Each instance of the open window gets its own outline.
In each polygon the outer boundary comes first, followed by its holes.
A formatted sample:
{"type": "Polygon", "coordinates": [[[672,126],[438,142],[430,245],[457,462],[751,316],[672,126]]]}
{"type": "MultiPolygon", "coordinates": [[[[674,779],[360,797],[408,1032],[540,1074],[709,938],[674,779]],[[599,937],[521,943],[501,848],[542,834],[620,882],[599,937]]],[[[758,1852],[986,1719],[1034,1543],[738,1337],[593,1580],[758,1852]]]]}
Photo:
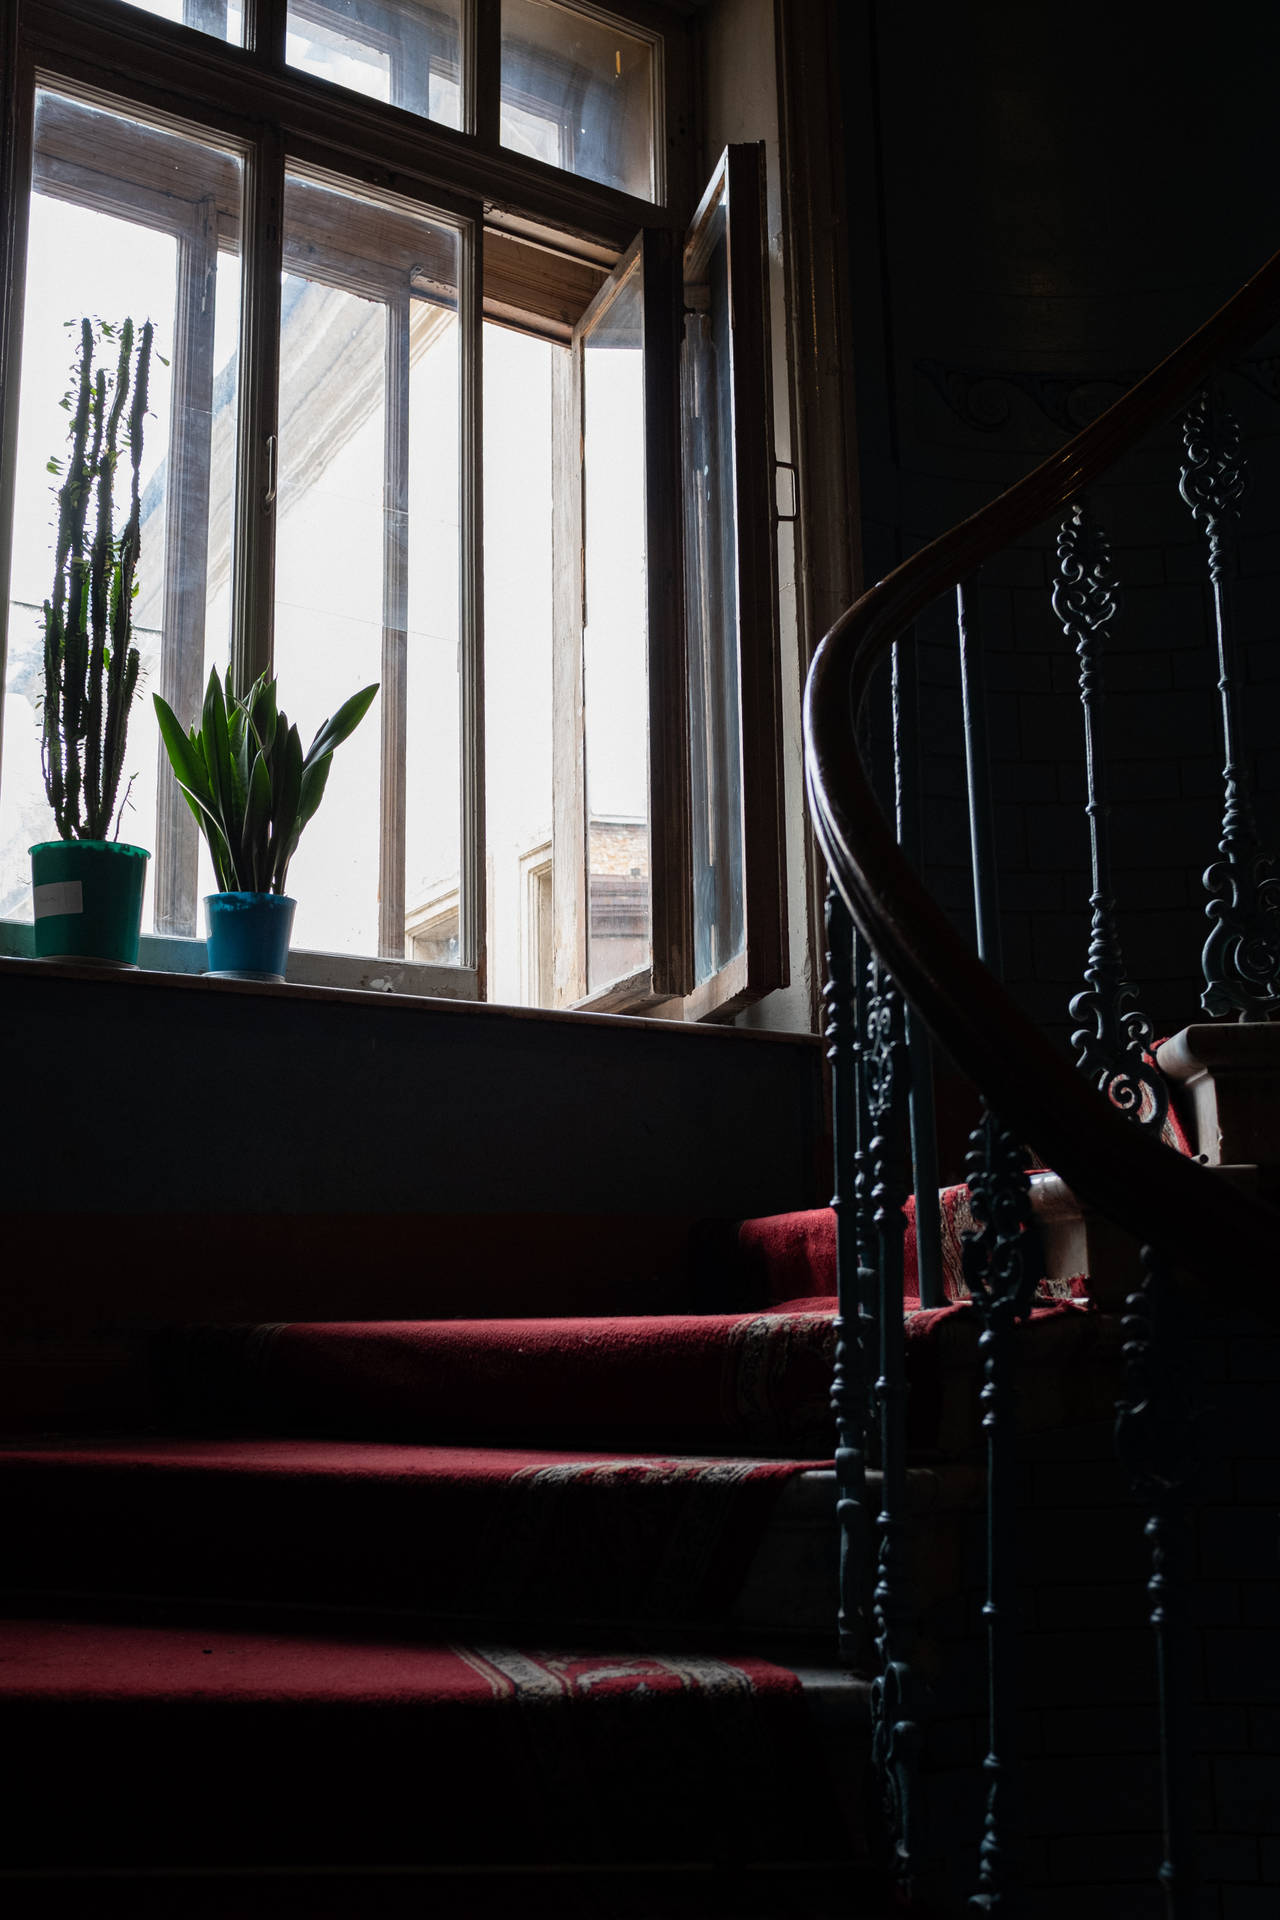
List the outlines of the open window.
{"type": "MultiPolygon", "coordinates": [[[[718,1017],[784,981],[774,540],[761,152],[728,150],[686,236],[661,198],[682,168],[682,142],[663,140],[680,65],[666,57],[673,17],[643,0],[486,0],[287,0],[273,14],[286,46],[260,48],[230,0],[136,0],[137,28],[84,26],[86,79],[40,40],[15,80],[13,182],[29,208],[22,327],[13,327],[5,460],[16,475],[0,793],[0,943],[17,952],[30,908],[26,850],[47,826],[40,771],[40,604],[48,579],[48,461],[65,437],[66,318],[150,314],[160,343],[145,441],[143,559],[134,619],[148,687],[193,721],[211,665],[245,683],[270,666],[304,735],[360,684],[381,683],[375,714],[336,758],[328,797],[294,864],[297,979],[540,1004],[718,1017]],[[440,132],[449,84],[487,91],[476,131],[440,132]],[[532,116],[557,129],[554,154],[520,158],[532,116]],[[182,62],[197,60],[182,113],[182,62]],[[179,91],[154,105],[157,73],[179,91]]],[[[125,832],[151,849],[150,960],[195,969],[200,895],[213,887],[202,845],[168,770],[145,697],[131,719],[125,832]]]]}
{"type": "Polygon", "coordinates": [[[685,738],[683,723],[683,603],[679,549],[679,468],[675,410],[677,295],[675,250],[668,235],[648,232],[633,243],[574,328],[570,354],[558,369],[554,554],[556,652],[553,689],[554,821],[553,858],[557,997],[561,1004],[639,1008],[688,991],[685,738]]]}
{"type": "Polygon", "coordinates": [[[555,891],[557,998],[604,1011],[661,1007],[697,1017],[723,1015],[785,982],[776,579],[762,149],[739,145],[723,155],[679,257],[666,235],[637,239],[572,330],[572,355],[560,374],[556,540],[555,891]]]}
{"type": "Polygon", "coordinates": [[[690,1012],[726,1013],[787,982],[774,474],[765,239],[764,152],[759,145],[729,146],[702,198],[684,250],[680,362],[690,793],[692,984],[690,1012]]]}

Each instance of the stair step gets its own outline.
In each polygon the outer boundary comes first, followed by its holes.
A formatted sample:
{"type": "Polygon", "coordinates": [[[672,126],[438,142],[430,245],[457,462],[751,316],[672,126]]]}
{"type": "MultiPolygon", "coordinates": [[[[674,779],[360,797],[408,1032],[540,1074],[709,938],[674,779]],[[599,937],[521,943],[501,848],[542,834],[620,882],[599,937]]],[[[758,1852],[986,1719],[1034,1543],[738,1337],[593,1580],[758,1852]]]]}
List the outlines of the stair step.
{"type": "MultiPolygon", "coordinates": [[[[835,1339],[834,1303],[815,1295],[750,1314],[427,1322],[339,1322],[177,1330],[157,1342],[158,1414],[167,1426],[493,1445],[830,1458],[835,1446],[829,1398],[835,1339]]],[[[1019,1423],[1028,1430],[1107,1417],[1118,1389],[1119,1321],[1081,1299],[1038,1305],[1018,1339],[1019,1423]]],[[[979,1320],[970,1304],[906,1311],[907,1443],[920,1455],[961,1453],[981,1444],[979,1320]]]]}
{"type": "Polygon", "coordinates": [[[867,1746],[867,1685],[835,1671],[796,1672],[760,1657],[703,1650],[433,1643],[364,1625],[289,1633],[196,1620],[182,1621],[0,1619],[0,1707],[6,1728],[0,1783],[5,1809],[4,1869],[365,1866],[730,1865],[853,1857],[858,1851],[859,1755],[867,1746]],[[835,1787],[824,1763],[824,1736],[844,1777],[835,1787]]]}
{"type": "MultiPolygon", "coordinates": [[[[805,1475],[800,1461],[752,1458],[566,1453],[269,1437],[260,1439],[148,1438],[27,1443],[0,1452],[0,1509],[6,1514],[7,1582],[42,1591],[129,1593],[401,1609],[442,1618],[516,1618],[524,1622],[703,1621],[727,1616],[765,1536],[786,1481],[805,1475]]],[[[833,1492],[823,1487],[821,1534],[811,1522],[798,1535],[804,1554],[824,1561],[820,1598],[829,1603],[834,1562],[833,1492]]],[[[748,1607],[735,1617],[744,1626],[781,1625],[748,1607]]],[[[818,1630],[830,1632],[830,1606],[818,1630]]]]}
{"type": "Polygon", "coordinates": [[[624,1920],[895,1920],[871,1877],[853,1861],[817,1867],[801,1862],[743,1870],[705,1866],[672,1868],[637,1862],[619,1869],[370,1870],[174,1872],[0,1875],[0,1897],[7,1920],[179,1920],[427,1920],[624,1920]]]}
{"type": "Polygon", "coordinates": [[[194,1328],[170,1337],[158,1347],[158,1371],[168,1383],[167,1410],[189,1422],[231,1421],[243,1429],[528,1445],[658,1447],[676,1451],[760,1451],[802,1457],[831,1454],[829,1395],[834,1342],[833,1301],[817,1301],[759,1313],[502,1320],[315,1322],[243,1328],[194,1328]]]}

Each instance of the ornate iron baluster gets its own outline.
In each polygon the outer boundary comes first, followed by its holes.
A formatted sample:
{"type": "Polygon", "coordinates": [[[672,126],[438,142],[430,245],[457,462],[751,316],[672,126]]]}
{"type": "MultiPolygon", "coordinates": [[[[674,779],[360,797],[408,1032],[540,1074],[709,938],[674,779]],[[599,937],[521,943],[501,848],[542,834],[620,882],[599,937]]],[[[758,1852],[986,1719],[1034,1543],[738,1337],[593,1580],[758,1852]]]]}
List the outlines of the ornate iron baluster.
{"type": "Polygon", "coordinates": [[[873,1601],[875,1640],[880,1669],[872,1690],[873,1756],[882,1787],[886,1822],[893,1852],[892,1875],[903,1894],[909,1894],[915,1850],[914,1775],[918,1757],[919,1731],[915,1719],[915,1688],[910,1660],[913,1622],[908,1580],[903,1282],[906,1182],[903,1142],[908,1074],[902,997],[887,971],[873,954],[867,966],[867,1008],[863,1054],[870,1128],[868,1159],[879,1288],[880,1367],[874,1390],[879,1412],[882,1485],[877,1572],[873,1601]]]}
{"type": "Polygon", "coordinates": [[[1201,1004],[1212,1017],[1235,1012],[1240,1019],[1271,1019],[1280,1015],[1280,879],[1274,875],[1275,855],[1259,841],[1245,769],[1240,760],[1238,713],[1238,661],[1227,596],[1227,533],[1238,516],[1245,480],[1237,422],[1208,388],[1198,395],[1183,419],[1184,461],[1180,474],[1180,493],[1207,537],[1218,654],[1224,757],[1224,806],[1219,856],[1204,872],[1211,929],[1201,954],[1205,986],[1201,1004]]]}
{"type": "Polygon", "coordinates": [[[1145,1531],[1151,1545],[1150,1620],[1156,1641],[1162,1783],[1163,1860],[1157,1876],[1164,1890],[1168,1920],[1189,1920],[1198,1911],[1193,1808],[1193,1753],[1183,1723],[1187,1676],[1186,1580],[1189,1489],[1192,1467],[1193,1429],[1189,1331],[1170,1279],[1170,1264],[1162,1252],[1145,1245],[1141,1250],[1142,1282],[1126,1302],[1124,1356],[1126,1396],[1117,1403],[1116,1444],[1135,1495],[1147,1513],[1145,1531]]]}
{"type": "MultiPolygon", "coordinates": [[[[979,1889],[970,1902],[972,1911],[993,1915],[1010,1913],[1014,1840],[1019,1824],[1016,1802],[1016,1676],[1013,1610],[1016,1582],[1016,1489],[1012,1483],[1014,1448],[1011,1338],[1016,1324],[1029,1310],[1041,1263],[1032,1254],[1038,1240],[1030,1231],[1030,1192],[1025,1151],[983,1104],[983,1118],[971,1134],[967,1170],[974,1229],[965,1236],[962,1255],[965,1277],[983,1328],[979,1343],[985,1377],[981,1396],[987,1460],[987,1624],[989,1740],[984,1769],[987,1799],[979,1858],[979,1889]]],[[[971,585],[957,587],[957,616],[978,955],[998,978],[1002,973],[1002,947],[986,727],[982,650],[976,624],[977,593],[971,585]]]]}
{"type": "Polygon", "coordinates": [[[865,1399],[863,1413],[866,1430],[873,1431],[879,1418],[874,1386],[879,1354],[879,1302],[878,1269],[874,1263],[871,1180],[869,1146],[873,1134],[863,1042],[867,1026],[868,1002],[867,969],[856,928],[853,937],[853,971],[855,982],[855,1057],[857,1065],[857,1094],[854,1199],[855,1243],[857,1262],[857,1328],[865,1399]]]}
{"type": "Polygon", "coordinates": [[[1168,1114],[1168,1092],[1165,1080],[1148,1055],[1155,1039],[1151,1022],[1136,1004],[1136,988],[1127,980],[1116,922],[1111,877],[1109,806],[1105,797],[1102,749],[1102,706],[1101,635],[1117,611],[1117,593],[1106,534],[1080,500],[1070,509],[1058,535],[1058,568],[1052,592],[1052,606],[1079,659],[1079,689],[1084,725],[1087,802],[1091,850],[1091,936],[1084,976],[1087,986],[1069,1002],[1072,1019],[1093,1022],[1092,1031],[1083,1025],[1071,1035],[1080,1068],[1109,1100],[1138,1123],[1160,1133],[1168,1114]]]}
{"type": "Polygon", "coordinates": [[[836,1216],[837,1307],[835,1356],[831,1400],[838,1433],[835,1458],[839,1539],[838,1636],[841,1655],[851,1659],[861,1648],[866,1615],[861,1593],[870,1561],[871,1532],[866,1469],[867,1360],[862,1341],[860,1271],[863,1265],[863,1231],[855,1185],[860,1103],[853,928],[848,909],[831,880],[826,893],[827,975],[824,990],[828,1059],[831,1063],[835,1189],[831,1204],[836,1216]]]}
{"type": "Polygon", "coordinates": [[[967,1168],[975,1229],[965,1235],[962,1254],[965,1277],[983,1323],[979,1347],[985,1380],[981,1392],[988,1478],[987,1596],[983,1611],[987,1629],[989,1737],[984,1767],[987,1797],[979,1860],[979,1889],[969,1902],[971,1911],[987,1915],[1009,1915],[1016,1876],[1015,1847],[1018,1828],[1016,1733],[1016,1504],[1011,1336],[1017,1322],[1029,1313],[1041,1264],[1035,1256],[1037,1237],[1030,1230],[1030,1192],[1025,1150],[984,1105],[983,1118],[971,1134],[967,1168]]]}
{"type": "Polygon", "coordinates": [[[977,950],[980,958],[999,979],[1003,976],[1002,944],[986,711],[984,659],[978,622],[978,597],[976,580],[956,587],[956,609],[966,766],[966,773],[977,950]]]}
{"type": "MultiPolygon", "coordinates": [[[[910,1070],[909,1113],[912,1179],[915,1207],[918,1295],[923,1309],[943,1306],[944,1294],[934,1072],[931,1040],[928,1030],[911,1009],[906,1009],[906,1037],[910,1070]]],[[[896,824],[899,846],[917,869],[922,857],[919,798],[919,728],[915,647],[899,641],[892,650],[892,698],[896,824]]]]}

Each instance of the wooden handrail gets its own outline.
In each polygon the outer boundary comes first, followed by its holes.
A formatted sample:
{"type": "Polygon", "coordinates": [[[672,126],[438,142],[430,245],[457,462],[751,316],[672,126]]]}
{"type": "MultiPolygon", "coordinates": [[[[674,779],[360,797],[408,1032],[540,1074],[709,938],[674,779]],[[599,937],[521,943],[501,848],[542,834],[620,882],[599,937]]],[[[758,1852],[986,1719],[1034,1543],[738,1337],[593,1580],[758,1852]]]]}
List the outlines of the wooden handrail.
{"type": "Polygon", "coordinates": [[[878,660],[928,605],[969,578],[982,564],[1054,514],[1195,393],[1220,358],[1256,339],[1280,314],[1280,257],[1278,252],[1218,313],[1092,424],[993,502],[922,549],[861,597],[832,627],[814,656],[804,698],[806,779],[814,823],[833,878],[861,932],[940,1041],[1008,1126],[1020,1133],[1084,1201],[1144,1240],[1164,1247],[1224,1299],[1280,1323],[1280,1298],[1270,1280],[1280,1246],[1280,1212],[1228,1185],[1203,1166],[1167,1149],[1128,1122],[1061,1056],[957,934],[904,858],[880,810],[858,750],[855,722],[878,660]]]}

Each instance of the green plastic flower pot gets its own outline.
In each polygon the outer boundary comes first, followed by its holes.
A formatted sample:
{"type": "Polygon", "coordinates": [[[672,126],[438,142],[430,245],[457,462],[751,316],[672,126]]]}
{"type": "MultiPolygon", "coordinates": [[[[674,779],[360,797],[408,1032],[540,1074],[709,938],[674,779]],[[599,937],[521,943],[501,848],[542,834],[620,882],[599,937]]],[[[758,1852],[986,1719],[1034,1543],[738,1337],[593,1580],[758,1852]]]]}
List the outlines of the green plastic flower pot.
{"type": "Polygon", "coordinates": [[[38,958],[63,958],[130,967],[137,964],[148,851],[126,843],[89,840],[54,841],[31,846],[35,949],[38,958]]]}

